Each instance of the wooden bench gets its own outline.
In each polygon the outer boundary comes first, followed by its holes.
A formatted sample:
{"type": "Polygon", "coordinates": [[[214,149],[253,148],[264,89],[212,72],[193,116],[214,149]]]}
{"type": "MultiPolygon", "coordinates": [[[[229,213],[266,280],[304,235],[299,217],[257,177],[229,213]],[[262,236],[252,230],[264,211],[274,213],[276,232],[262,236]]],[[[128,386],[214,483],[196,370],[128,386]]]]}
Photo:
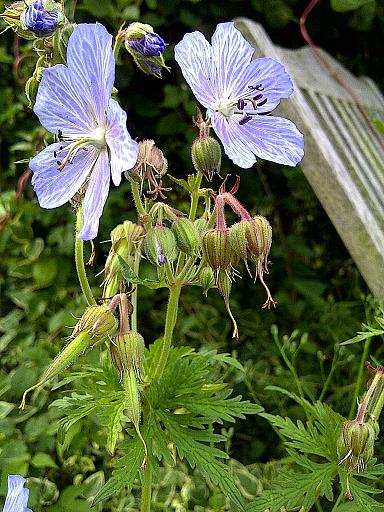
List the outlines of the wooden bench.
{"type": "Polygon", "coordinates": [[[289,50],[274,45],[261,25],[245,18],[237,18],[234,23],[256,50],[256,57],[267,56],[282,62],[293,79],[296,91],[289,100],[283,100],[275,113],[293,120],[305,137],[305,157],[300,165],[305,175],[375,297],[384,299],[384,136],[377,127],[377,123],[384,123],[384,99],[374,82],[368,78],[357,78],[323,50],[317,49],[321,58],[308,46],[295,50],[289,50]]]}

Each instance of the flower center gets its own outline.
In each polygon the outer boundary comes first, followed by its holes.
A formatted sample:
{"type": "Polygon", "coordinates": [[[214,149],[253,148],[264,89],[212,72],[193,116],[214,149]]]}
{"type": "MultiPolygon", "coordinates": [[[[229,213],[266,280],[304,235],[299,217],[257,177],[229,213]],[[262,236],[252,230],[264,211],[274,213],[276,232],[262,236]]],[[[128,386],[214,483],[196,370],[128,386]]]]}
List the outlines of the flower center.
{"type": "Polygon", "coordinates": [[[66,157],[62,160],[57,160],[58,167],[56,168],[61,172],[68,163],[72,163],[79,150],[87,151],[91,145],[100,151],[107,147],[106,138],[106,129],[101,127],[100,126],[86,136],[82,135],[74,134],[63,135],[60,129],[58,135],[59,141],[67,142],[71,142],[69,145],[60,147],[59,151],[55,151],[54,154],[55,160],[60,153],[66,151],[66,157]]]}
{"type": "Polygon", "coordinates": [[[251,94],[248,96],[243,97],[238,99],[237,104],[238,113],[242,113],[243,117],[239,120],[239,124],[243,125],[251,120],[253,115],[264,115],[269,112],[257,112],[258,107],[261,107],[267,103],[267,98],[263,95],[264,88],[262,84],[259,84],[255,86],[249,85],[248,88],[251,94]]]}
{"type": "Polygon", "coordinates": [[[236,111],[237,102],[232,100],[233,99],[225,98],[221,98],[223,99],[219,99],[216,105],[215,111],[221,113],[228,121],[230,118],[236,111]]]}

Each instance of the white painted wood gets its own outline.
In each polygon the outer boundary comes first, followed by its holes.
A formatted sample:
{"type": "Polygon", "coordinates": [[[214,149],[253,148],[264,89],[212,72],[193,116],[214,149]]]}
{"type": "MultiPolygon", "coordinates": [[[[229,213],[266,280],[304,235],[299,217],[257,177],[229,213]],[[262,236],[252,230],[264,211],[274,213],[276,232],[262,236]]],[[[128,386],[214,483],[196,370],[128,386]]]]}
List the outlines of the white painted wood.
{"type": "Polygon", "coordinates": [[[245,18],[235,19],[237,27],[255,48],[255,56],[269,56],[283,63],[293,79],[296,93],[287,101],[283,101],[275,113],[292,120],[305,135],[305,156],[301,164],[303,171],[371,290],[377,298],[384,298],[384,138],[375,127],[374,120],[379,119],[384,123],[384,98],[373,81],[366,77],[357,78],[323,50],[318,49],[331,71],[327,70],[310,47],[293,50],[284,49],[274,45],[261,25],[245,18]],[[352,97],[339,82],[340,78],[353,91],[352,97]]]}

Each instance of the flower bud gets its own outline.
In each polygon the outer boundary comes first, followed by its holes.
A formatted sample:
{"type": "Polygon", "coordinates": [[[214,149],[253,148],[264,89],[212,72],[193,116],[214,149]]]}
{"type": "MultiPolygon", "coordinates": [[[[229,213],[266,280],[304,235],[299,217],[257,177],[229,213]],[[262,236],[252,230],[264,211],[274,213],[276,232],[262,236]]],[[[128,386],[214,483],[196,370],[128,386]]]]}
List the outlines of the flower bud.
{"type": "Polygon", "coordinates": [[[151,25],[134,22],[123,32],[123,38],[126,50],[131,54],[137,66],[145,73],[161,78],[161,71],[163,67],[168,69],[164,62],[163,53],[167,45],[161,37],[156,33],[151,25]]]}
{"type": "Polygon", "coordinates": [[[228,232],[215,229],[212,229],[205,232],[202,237],[202,247],[204,256],[208,264],[213,270],[226,269],[230,266],[234,258],[234,253],[229,241],[228,232]]]}
{"type": "Polygon", "coordinates": [[[348,461],[349,470],[357,469],[357,471],[361,471],[365,469],[366,463],[373,457],[374,443],[376,436],[374,428],[368,423],[352,420],[343,423],[342,428],[337,444],[338,457],[342,457],[338,464],[348,461]]]}
{"type": "Polygon", "coordinates": [[[199,234],[195,225],[190,219],[186,218],[178,218],[173,222],[172,226],[172,230],[175,236],[177,245],[179,249],[183,252],[188,255],[197,255],[198,251],[199,241],[199,234]]]}
{"type": "Polygon", "coordinates": [[[214,282],[214,274],[212,269],[208,266],[206,266],[201,269],[199,273],[198,278],[199,283],[202,288],[203,292],[206,296],[209,289],[213,286],[214,282]]]}
{"type": "Polygon", "coordinates": [[[21,1],[18,1],[5,8],[4,12],[0,14],[0,16],[9,27],[21,37],[25,39],[34,39],[35,35],[31,34],[29,30],[28,31],[23,22],[24,15],[26,8],[25,2],[21,1]]]}
{"type": "Polygon", "coordinates": [[[177,256],[177,249],[175,237],[171,229],[161,225],[156,225],[148,230],[144,242],[144,251],[147,258],[152,264],[162,266],[168,261],[174,261],[177,256]]]}
{"type": "Polygon", "coordinates": [[[130,331],[129,333],[123,335],[119,335],[114,338],[110,346],[112,360],[116,368],[121,375],[133,368],[137,378],[141,382],[144,357],[144,351],[145,345],[143,337],[137,332],[130,331]]]}
{"type": "Polygon", "coordinates": [[[61,4],[52,0],[36,0],[30,4],[24,14],[23,23],[25,27],[39,37],[46,37],[52,35],[59,25],[63,23],[64,19],[62,11],[61,4]]]}
{"type": "Polygon", "coordinates": [[[103,341],[108,338],[114,335],[116,331],[118,323],[114,315],[106,305],[92,305],[87,307],[83,315],[76,325],[73,332],[72,336],[76,336],[82,332],[87,332],[91,337],[93,344],[99,341],[103,341]]]}
{"type": "MultiPolygon", "coordinates": [[[[25,85],[25,92],[28,102],[28,108],[32,109],[35,102],[40,82],[33,74],[27,81],[25,85]]],[[[41,71],[40,74],[41,76],[41,71]]]]}
{"type": "Polygon", "coordinates": [[[203,173],[207,180],[211,181],[214,175],[218,174],[220,172],[221,162],[221,148],[219,142],[211,137],[204,135],[203,137],[199,137],[193,142],[191,150],[192,161],[196,170],[203,173]]]}

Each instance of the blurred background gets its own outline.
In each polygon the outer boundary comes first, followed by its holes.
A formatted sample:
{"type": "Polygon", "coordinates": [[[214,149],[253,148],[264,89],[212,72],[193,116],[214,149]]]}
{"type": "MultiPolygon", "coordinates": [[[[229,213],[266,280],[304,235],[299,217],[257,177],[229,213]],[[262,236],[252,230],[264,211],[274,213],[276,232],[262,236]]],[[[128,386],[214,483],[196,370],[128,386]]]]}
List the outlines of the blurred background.
{"type": "MultiPolygon", "coordinates": [[[[78,284],[73,259],[74,217],[69,204],[53,211],[40,209],[30,184],[16,197],[17,183],[27,169],[27,160],[36,153],[46,135],[33,112],[27,109],[24,84],[33,71],[35,60],[31,41],[19,40],[10,29],[0,36],[0,475],[0,495],[5,495],[7,474],[29,475],[33,511],[91,511],[89,504],[78,496],[88,496],[110,476],[113,459],[105,451],[105,437],[98,427],[97,418],[89,417],[74,426],[63,445],[56,445],[57,411],[47,407],[62,391],[47,388],[39,393],[37,404],[21,416],[16,409],[25,388],[32,385],[62,345],[85,306],[78,284]]],[[[231,340],[232,327],[220,295],[212,289],[205,298],[197,287],[182,290],[181,313],[176,329],[175,343],[234,353],[246,368],[244,373],[233,368],[226,377],[244,397],[262,404],[267,411],[296,419],[303,414],[288,397],[265,387],[273,384],[297,392],[278,345],[282,345],[299,376],[308,399],[322,398],[341,414],[348,415],[363,348],[361,343],[340,347],[339,343],[353,337],[367,322],[374,327],[379,309],[335,230],[299,168],[290,168],[261,161],[250,170],[240,170],[224,157],[222,175],[240,173],[242,182],[237,197],[252,213],[266,215],[273,227],[272,261],[267,283],[278,305],[274,310],[263,310],[264,290],[249,278],[244,268],[232,289],[231,304],[240,330],[240,340],[231,340]]],[[[137,139],[153,138],[169,160],[169,174],[182,179],[193,171],[189,150],[197,133],[190,119],[196,112],[196,103],[173,58],[173,47],[187,31],[200,30],[209,39],[217,24],[243,15],[261,23],[275,44],[294,49],[304,45],[298,22],[308,2],[299,0],[172,1],[84,0],[66,2],[66,14],[79,22],[101,21],[111,33],[116,33],[123,20],[150,23],[169,45],[164,55],[171,70],[160,80],[141,74],[125,51],[120,53],[115,84],[123,108],[128,112],[128,129],[137,139]]],[[[378,0],[364,1],[358,9],[336,13],[328,1],[322,0],[308,17],[307,28],[314,41],[357,75],[368,75],[384,90],[382,47],[384,32],[384,4],[378,0]]],[[[273,477],[274,462],[284,455],[284,449],[272,428],[261,418],[250,416],[233,426],[224,424],[230,456],[239,461],[238,470],[243,488],[255,489],[256,483],[273,477]]],[[[204,480],[181,464],[159,491],[159,510],[205,510],[208,493],[204,480]],[[181,491],[194,482],[194,496],[181,491]]],[[[89,276],[96,290],[103,276],[92,277],[102,271],[109,248],[108,240],[111,229],[122,220],[135,218],[127,182],[111,190],[95,245],[96,256],[89,276]]],[[[166,292],[143,289],[139,296],[138,328],[148,343],[160,336],[164,318],[166,292]]],[[[175,187],[168,195],[169,202],[182,211],[187,211],[188,197],[175,187]]],[[[382,340],[374,338],[368,353],[379,361],[382,357],[382,340]]],[[[103,510],[136,510],[118,501],[103,506],[103,510]]],[[[98,362],[97,352],[88,353],[85,362],[98,362]]],[[[384,450],[378,447],[377,456],[383,460],[384,450]]],[[[218,177],[213,183],[213,189],[221,185],[218,177]]],[[[0,2],[0,12],[9,2],[0,2]]]]}

